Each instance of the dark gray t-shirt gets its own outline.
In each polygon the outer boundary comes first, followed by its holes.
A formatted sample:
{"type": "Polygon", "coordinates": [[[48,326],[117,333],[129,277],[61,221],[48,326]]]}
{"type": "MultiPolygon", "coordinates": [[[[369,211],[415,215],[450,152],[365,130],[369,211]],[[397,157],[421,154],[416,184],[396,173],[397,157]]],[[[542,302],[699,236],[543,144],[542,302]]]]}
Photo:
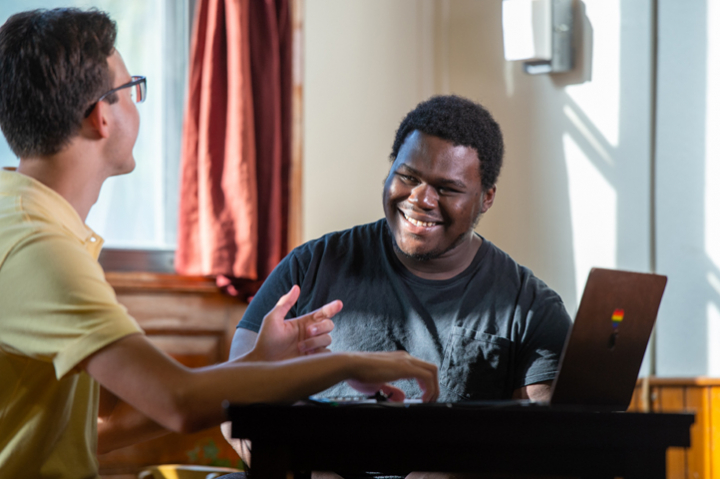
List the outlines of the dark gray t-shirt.
{"type": "MultiPolygon", "coordinates": [[[[308,313],[335,299],[343,300],[343,310],[334,318],[335,328],[332,335],[332,351],[386,351],[403,350],[438,366],[441,391],[439,400],[449,402],[510,398],[514,389],[555,378],[560,354],[571,322],[560,297],[526,268],[519,265],[485,238],[469,268],[449,280],[428,280],[417,277],[407,270],[394,253],[389,230],[384,219],[377,222],[326,235],[296,248],[276,268],[253,299],[238,327],[258,332],[264,316],[295,283],[302,289],[299,300],[289,313],[288,318],[308,313]]],[[[319,395],[329,397],[356,397],[358,393],[342,382],[319,395]]],[[[398,381],[397,385],[411,398],[421,397],[421,392],[415,381],[398,381]]]]}

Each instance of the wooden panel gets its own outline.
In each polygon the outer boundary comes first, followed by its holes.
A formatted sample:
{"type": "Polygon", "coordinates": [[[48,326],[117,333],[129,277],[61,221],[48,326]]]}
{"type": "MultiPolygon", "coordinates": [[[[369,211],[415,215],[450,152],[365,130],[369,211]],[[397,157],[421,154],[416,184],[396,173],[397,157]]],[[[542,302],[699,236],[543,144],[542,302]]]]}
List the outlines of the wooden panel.
{"type": "Polygon", "coordinates": [[[709,402],[710,393],[709,388],[688,386],[685,391],[685,411],[695,413],[695,423],[691,429],[691,448],[686,450],[687,466],[687,478],[691,479],[706,478],[711,478],[710,456],[707,446],[711,433],[709,402]]]}
{"type": "Polygon", "coordinates": [[[670,378],[665,378],[651,377],[649,380],[652,385],[661,386],[672,386],[676,387],[681,386],[704,386],[709,387],[716,386],[720,386],[720,378],[698,377],[670,378]]]}
{"type": "Polygon", "coordinates": [[[148,337],[152,343],[182,364],[189,367],[196,368],[208,366],[225,360],[222,356],[224,349],[221,344],[225,339],[220,335],[194,335],[190,336],[174,335],[160,335],[162,336],[149,335],[148,337]]]}
{"type": "MultiPolygon", "coordinates": [[[[224,295],[217,291],[213,294],[203,293],[171,293],[159,292],[126,293],[118,295],[118,299],[128,310],[150,337],[169,336],[186,336],[191,337],[216,336],[218,340],[218,350],[213,356],[213,362],[227,360],[230,345],[236,327],[243,315],[247,305],[237,299],[224,295]]],[[[188,363],[188,367],[195,364],[188,363]]]]}
{"type": "Polygon", "coordinates": [[[714,386],[709,388],[709,399],[708,412],[710,428],[710,435],[707,439],[707,443],[706,448],[710,457],[710,473],[709,477],[714,478],[720,478],[720,386],[714,386]]]}
{"type": "Polygon", "coordinates": [[[642,395],[643,397],[643,389],[642,384],[638,384],[635,388],[630,404],[628,407],[628,412],[640,412],[644,410],[642,405],[644,401],[642,395]]]}
{"type": "Polygon", "coordinates": [[[214,279],[206,277],[192,276],[183,276],[171,274],[167,274],[140,272],[121,272],[105,271],[105,277],[118,294],[122,294],[130,292],[135,292],[144,293],[150,291],[155,291],[163,293],[173,292],[178,293],[198,293],[217,294],[219,291],[214,279]]]}
{"type": "MultiPolygon", "coordinates": [[[[684,387],[664,387],[657,390],[657,406],[654,410],[660,412],[679,412],[684,410],[685,406],[685,391],[684,387]]],[[[667,479],[687,479],[687,458],[686,450],[682,448],[669,448],[667,454],[667,479]]]]}

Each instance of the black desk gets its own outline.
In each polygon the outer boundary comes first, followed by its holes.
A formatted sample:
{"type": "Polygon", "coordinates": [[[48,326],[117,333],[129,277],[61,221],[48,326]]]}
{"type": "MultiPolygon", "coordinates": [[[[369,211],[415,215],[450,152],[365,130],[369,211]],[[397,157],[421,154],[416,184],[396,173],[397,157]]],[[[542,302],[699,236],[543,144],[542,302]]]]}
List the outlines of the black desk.
{"type": "Polygon", "coordinates": [[[296,406],[259,404],[247,406],[228,406],[228,415],[233,424],[232,436],[252,440],[252,477],[285,479],[288,471],[294,472],[296,477],[306,477],[307,471],[318,470],[341,471],[377,471],[400,474],[410,471],[439,471],[548,474],[587,477],[665,478],[665,456],[667,447],[688,447],[690,443],[690,427],[695,420],[692,414],[599,413],[534,407],[482,408],[412,406],[296,406]]]}

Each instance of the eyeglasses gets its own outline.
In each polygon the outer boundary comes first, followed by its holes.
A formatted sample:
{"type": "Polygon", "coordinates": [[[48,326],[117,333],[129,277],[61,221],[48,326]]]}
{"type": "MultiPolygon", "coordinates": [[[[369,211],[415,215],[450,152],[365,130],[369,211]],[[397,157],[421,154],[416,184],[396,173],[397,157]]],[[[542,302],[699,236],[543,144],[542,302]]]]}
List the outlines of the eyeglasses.
{"type": "Polygon", "coordinates": [[[108,96],[120,90],[127,88],[131,88],[131,94],[132,100],[136,103],[141,103],[145,101],[147,94],[146,77],[142,76],[132,76],[130,82],[119,86],[105,93],[94,103],[89,107],[85,114],[86,119],[90,114],[97,103],[104,100],[108,96]]]}

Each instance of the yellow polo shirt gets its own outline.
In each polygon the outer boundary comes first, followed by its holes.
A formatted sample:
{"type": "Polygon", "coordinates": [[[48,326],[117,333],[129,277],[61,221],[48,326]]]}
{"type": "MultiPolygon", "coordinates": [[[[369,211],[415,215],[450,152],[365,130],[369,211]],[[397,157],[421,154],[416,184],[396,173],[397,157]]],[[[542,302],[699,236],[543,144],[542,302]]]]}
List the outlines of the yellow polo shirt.
{"type": "Polygon", "coordinates": [[[0,170],[0,476],[11,478],[99,478],[96,454],[99,386],[91,377],[75,367],[84,359],[105,346],[127,335],[142,332],[136,322],[119,303],[97,260],[103,240],[85,225],[71,205],[57,193],[34,179],[15,172],[0,170]]]}

